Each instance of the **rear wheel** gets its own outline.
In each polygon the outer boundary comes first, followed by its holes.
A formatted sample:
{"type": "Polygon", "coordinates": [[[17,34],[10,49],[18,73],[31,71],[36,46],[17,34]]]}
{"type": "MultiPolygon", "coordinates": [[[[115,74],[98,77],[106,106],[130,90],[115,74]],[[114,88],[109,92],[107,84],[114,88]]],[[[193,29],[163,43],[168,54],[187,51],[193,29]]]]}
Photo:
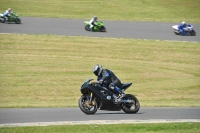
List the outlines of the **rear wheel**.
{"type": "Polygon", "coordinates": [[[84,95],[79,99],[78,105],[79,103],[79,108],[86,114],[92,114],[96,113],[96,112],[98,108],[97,103],[95,99],[94,98],[90,104],[90,96],[84,95]]]}
{"type": "Polygon", "coordinates": [[[1,16],[0,21],[1,23],[5,23],[6,19],[2,17],[1,16]]]}
{"type": "Polygon", "coordinates": [[[86,31],[90,31],[91,30],[89,25],[86,25],[85,28],[86,31]]]}
{"type": "Polygon", "coordinates": [[[175,32],[174,31],[175,35],[179,35],[179,33],[175,32]]]}
{"type": "Polygon", "coordinates": [[[16,24],[20,24],[21,22],[21,20],[20,19],[16,19],[15,22],[16,24]]]}
{"type": "Polygon", "coordinates": [[[175,30],[174,31],[175,35],[179,35],[180,34],[179,31],[175,30]]]}
{"type": "Polygon", "coordinates": [[[131,103],[126,102],[122,104],[122,110],[126,113],[130,114],[134,114],[138,112],[140,108],[140,104],[137,98],[134,96],[130,94],[128,94],[124,96],[123,99],[123,100],[132,101],[131,103]]]}

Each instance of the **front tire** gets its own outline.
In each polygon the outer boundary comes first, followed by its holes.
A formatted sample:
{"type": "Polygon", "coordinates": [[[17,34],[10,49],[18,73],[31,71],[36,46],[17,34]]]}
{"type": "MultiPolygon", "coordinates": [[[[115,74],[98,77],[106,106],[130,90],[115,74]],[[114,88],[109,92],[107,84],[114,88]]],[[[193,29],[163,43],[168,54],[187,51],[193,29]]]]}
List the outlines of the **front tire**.
{"type": "Polygon", "coordinates": [[[16,24],[20,24],[21,22],[21,20],[20,19],[16,19],[15,22],[16,24]]]}
{"type": "Polygon", "coordinates": [[[196,36],[196,33],[193,29],[190,33],[191,36],[196,36]]]}
{"type": "Polygon", "coordinates": [[[95,99],[92,100],[92,104],[90,104],[89,97],[90,96],[82,95],[84,96],[80,96],[82,97],[80,98],[78,103],[79,105],[79,107],[82,111],[83,112],[86,114],[95,114],[98,108],[97,103],[95,99]]]}
{"type": "Polygon", "coordinates": [[[130,114],[134,114],[138,112],[140,108],[140,104],[137,98],[134,96],[130,94],[128,94],[124,96],[123,99],[124,100],[133,100],[133,103],[123,103],[122,105],[122,109],[125,113],[130,114]]]}
{"type": "Polygon", "coordinates": [[[89,25],[86,25],[85,28],[86,31],[90,31],[91,30],[89,25]]]}
{"type": "Polygon", "coordinates": [[[100,28],[101,33],[102,32],[106,32],[106,28],[103,26],[101,27],[100,28]]]}

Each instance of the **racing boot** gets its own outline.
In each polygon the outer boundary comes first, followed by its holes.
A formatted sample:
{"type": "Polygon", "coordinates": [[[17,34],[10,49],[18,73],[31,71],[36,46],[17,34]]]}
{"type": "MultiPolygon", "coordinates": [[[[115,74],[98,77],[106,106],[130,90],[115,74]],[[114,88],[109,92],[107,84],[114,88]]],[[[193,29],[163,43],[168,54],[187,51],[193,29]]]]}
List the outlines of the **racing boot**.
{"type": "Polygon", "coordinates": [[[92,32],[95,32],[94,27],[94,25],[91,29],[92,32]]]}
{"type": "Polygon", "coordinates": [[[115,98],[113,100],[116,105],[118,102],[118,96],[115,94],[113,94],[113,98],[115,98]]]}
{"type": "Polygon", "coordinates": [[[114,101],[116,104],[121,103],[122,99],[125,95],[123,91],[120,89],[119,90],[118,94],[113,94],[114,100],[114,101]]]}
{"type": "Polygon", "coordinates": [[[125,96],[124,91],[120,89],[119,91],[118,98],[120,102],[124,96],[125,96]]]}

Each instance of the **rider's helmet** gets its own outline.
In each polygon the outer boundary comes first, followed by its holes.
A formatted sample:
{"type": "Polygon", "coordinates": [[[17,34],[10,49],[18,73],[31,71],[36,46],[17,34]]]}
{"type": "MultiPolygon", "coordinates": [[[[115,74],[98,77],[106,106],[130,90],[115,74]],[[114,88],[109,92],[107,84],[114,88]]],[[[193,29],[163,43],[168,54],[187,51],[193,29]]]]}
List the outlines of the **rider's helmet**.
{"type": "Polygon", "coordinates": [[[93,17],[95,21],[97,20],[97,16],[95,16],[93,17]]]}
{"type": "Polygon", "coordinates": [[[182,25],[185,26],[186,26],[186,24],[183,20],[182,25]]]}
{"type": "Polygon", "coordinates": [[[102,66],[100,64],[96,64],[93,68],[93,72],[96,76],[100,76],[103,70],[102,66]]]}
{"type": "Polygon", "coordinates": [[[10,13],[12,9],[10,8],[8,8],[8,10],[10,13]]]}

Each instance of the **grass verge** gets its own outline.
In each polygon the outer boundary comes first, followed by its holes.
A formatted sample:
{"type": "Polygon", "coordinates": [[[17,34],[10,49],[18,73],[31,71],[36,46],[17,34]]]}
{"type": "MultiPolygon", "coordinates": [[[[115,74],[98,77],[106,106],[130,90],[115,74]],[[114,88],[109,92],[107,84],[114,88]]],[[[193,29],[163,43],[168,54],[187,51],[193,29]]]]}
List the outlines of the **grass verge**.
{"type": "Polygon", "coordinates": [[[190,1],[186,0],[131,0],[89,0],[85,1],[81,0],[70,0],[72,1],[66,0],[31,0],[1,0],[0,12],[4,12],[9,6],[15,11],[19,13],[19,15],[26,16],[49,17],[73,18],[89,19],[95,15],[99,17],[99,19],[105,20],[122,20],[145,21],[156,21],[175,22],[179,22],[183,21],[200,23],[200,9],[199,11],[200,4],[200,0],[194,0],[190,1]]]}
{"type": "Polygon", "coordinates": [[[6,127],[0,128],[0,132],[13,133],[38,133],[97,133],[101,132],[108,133],[131,133],[135,132],[140,133],[173,133],[199,133],[200,131],[200,123],[168,123],[162,124],[164,123],[160,124],[126,124],[114,125],[72,125],[54,126],[34,127],[6,127]]]}
{"type": "Polygon", "coordinates": [[[72,37],[48,35],[29,35],[7,34],[0,34],[0,107],[62,107],[77,106],[77,102],[81,94],[79,90],[83,82],[88,78],[96,78],[91,71],[93,66],[97,63],[102,64],[104,68],[112,69],[123,82],[133,82],[133,85],[128,89],[126,93],[130,93],[136,95],[142,106],[162,106],[185,107],[200,107],[200,59],[200,43],[184,42],[152,41],[125,39],[96,38],[80,37],[72,37]]]}

